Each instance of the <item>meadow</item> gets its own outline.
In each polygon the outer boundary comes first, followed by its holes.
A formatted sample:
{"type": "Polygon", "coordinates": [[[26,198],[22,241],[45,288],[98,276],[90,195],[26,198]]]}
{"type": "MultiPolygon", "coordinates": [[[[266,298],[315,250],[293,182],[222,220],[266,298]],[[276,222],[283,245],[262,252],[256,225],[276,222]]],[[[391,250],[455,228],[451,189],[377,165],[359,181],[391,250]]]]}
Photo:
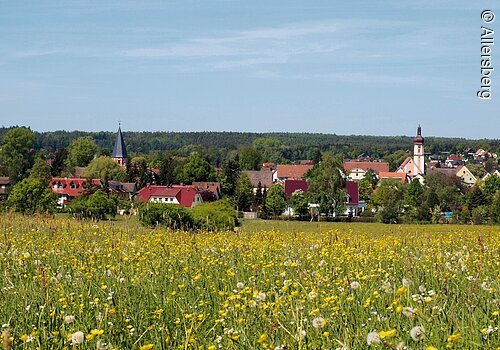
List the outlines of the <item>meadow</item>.
{"type": "Polygon", "coordinates": [[[235,232],[204,232],[192,233],[143,228],[132,222],[85,222],[64,218],[27,217],[4,213],[0,218],[0,317],[3,349],[385,349],[498,349],[500,345],[498,330],[500,302],[499,270],[500,228],[491,226],[403,225],[336,223],[305,223],[270,221],[247,221],[235,232]]]}

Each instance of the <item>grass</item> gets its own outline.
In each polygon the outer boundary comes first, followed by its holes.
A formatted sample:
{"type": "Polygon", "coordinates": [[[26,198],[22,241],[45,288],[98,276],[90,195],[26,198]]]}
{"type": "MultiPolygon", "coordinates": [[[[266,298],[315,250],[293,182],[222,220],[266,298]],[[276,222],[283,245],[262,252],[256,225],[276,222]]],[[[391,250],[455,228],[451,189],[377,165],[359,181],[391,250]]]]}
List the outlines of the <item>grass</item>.
{"type": "Polygon", "coordinates": [[[246,349],[367,349],[369,339],[374,349],[395,349],[402,343],[412,349],[494,349],[498,347],[499,285],[498,281],[500,241],[499,227],[476,226],[416,225],[393,226],[356,223],[330,223],[246,220],[238,232],[202,233],[194,234],[146,229],[132,221],[81,222],[66,218],[26,217],[8,214],[0,217],[2,232],[0,244],[0,314],[5,348],[26,349],[246,349]]]}

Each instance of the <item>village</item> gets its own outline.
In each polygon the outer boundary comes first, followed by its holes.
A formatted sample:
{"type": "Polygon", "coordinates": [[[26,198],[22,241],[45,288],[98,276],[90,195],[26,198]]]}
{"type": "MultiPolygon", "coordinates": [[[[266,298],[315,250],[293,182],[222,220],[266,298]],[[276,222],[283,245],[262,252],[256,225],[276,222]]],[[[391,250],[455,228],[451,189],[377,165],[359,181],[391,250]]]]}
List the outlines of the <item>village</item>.
{"type": "MultiPolygon", "coordinates": [[[[390,163],[377,159],[372,159],[368,156],[355,159],[343,159],[341,168],[343,203],[335,203],[340,210],[322,210],[319,204],[307,199],[307,210],[312,220],[313,216],[345,216],[352,219],[361,216],[372,216],[379,209],[372,197],[381,184],[389,181],[407,185],[417,180],[421,186],[425,186],[425,177],[434,174],[456,180],[457,185],[472,190],[485,182],[490,176],[499,177],[497,154],[483,149],[466,149],[463,153],[451,154],[444,152],[440,154],[425,154],[425,142],[419,125],[413,143],[413,154],[407,157],[395,170],[390,171],[390,163]],[[468,167],[485,168],[483,177],[478,177],[468,167]],[[367,195],[365,187],[368,183],[370,189],[367,195]],[[489,170],[485,165],[490,163],[489,170]]],[[[130,204],[117,209],[120,214],[130,213],[137,214],[136,204],[145,203],[162,203],[191,208],[203,203],[216,201],[224,198],[224,169],[213,167],[214,175],[210,180],[194,178],[188,184],[180,183],[158,184],[160,169],[147,167],[141,175],[147,174],[147,182],[139,176],[133,181],[121,181],[111,178],[88,178],[85,167],[75,166],[73,176],[52,176],[48,186],[57,197],[57,210],[64,210],[74,199],[91,193],[97,189],[105,190],[109,196],[116,196],[130,204]]],[[[307,174],[315,165],[314,160],[301,160],[292,164],[280,164],[264,161],[260,170],[241,170],[235,175],[245,179],[251,191],[241,205],[236,199],[235,207],[243,218],[253,219],[261,216],[259,212],[263,212],[266,192],[274,186],[281,186],[286,205],[274,211],[273,216],[297,217],[298,213],[291,200],[294,193],[308,194],[309,188],[307,174]]],[[[125,171],[130,164],[126,143],[120,126],[111,156],[114,163],[125,171]]],[[[8,196],[10,185],[9,177],[0,177],[0,198],[5,201],[8,196]]],[[[452,207],[441,208],[441,215],[451,217],[451,212],[457,209],[452,207]]],[[[301,208],[303,217],[306,208],[301,208]]],[[[428,210],[434,210],[432,203],[428,210]]]]}

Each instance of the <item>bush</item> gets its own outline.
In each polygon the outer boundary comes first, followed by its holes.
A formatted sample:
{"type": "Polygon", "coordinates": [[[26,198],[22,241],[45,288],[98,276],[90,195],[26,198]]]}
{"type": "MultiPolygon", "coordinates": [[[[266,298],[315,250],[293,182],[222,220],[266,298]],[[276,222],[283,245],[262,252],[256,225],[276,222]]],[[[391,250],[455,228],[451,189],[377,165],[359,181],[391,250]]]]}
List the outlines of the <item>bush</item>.
{"type": "Polygon", "coordinates": [[[13,210],[24,214],[45,213],[52,213],[56,207],[57,197],[50,189],[48,189],[40,179],[27,178],[17,183],[12,189],[7,202],[8,206],[12,208],[13,210]]]}
{"type": "Polygon", "coordinates": [[[183,207],[170,204],[156,203],[146,203],[139,207],[139,219],[142,224],[151,227],[163,226],[173,229],[178,229],[189,230],[195,227],[192,213],[183,207]]]}
{"type": "Polygon", "coordinates": [[[224,201],[215,201],[217,202],[204,203],[193,208],[192,212],[196,227],[199,229],[214,231],[227,229],[231,230],[238,225],[237,215],[232,206],[232,205],[224,201]]]}
{"type": "Polygon", "coordinates": [[[74,216],[81,219],[103,220],[107,218],[108,215],[114,217],[117,212],[117,201],[112,198],[109,198],[105,192],[99,190],[88,196],[81,196],[76,198],[68,207],[68,212],[74,216]]]}
{"type": "Polygon", "coordinates": [[[399,219],[399,212],[396,207],[389,206],[380,210],[376,215],[377,220],[382,223],[389,224],[397,224],[399,219]]]}
{"type": "Polygon", "coordinates": [[[489,220],[489,209],[486,205],[482,205],[473,209],[471,215],[472,222],[477,225],[486,224],[489,220]]]}

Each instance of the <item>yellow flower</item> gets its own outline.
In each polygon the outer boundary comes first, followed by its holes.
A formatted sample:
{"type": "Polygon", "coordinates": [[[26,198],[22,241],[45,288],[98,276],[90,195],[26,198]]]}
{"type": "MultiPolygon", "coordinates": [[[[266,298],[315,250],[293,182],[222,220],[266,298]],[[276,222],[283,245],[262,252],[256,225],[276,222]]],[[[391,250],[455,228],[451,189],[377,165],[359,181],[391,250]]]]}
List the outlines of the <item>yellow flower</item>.
{"type": "Polygon", "coordinates": [[[265,333],[261,335],[258,340],[258,343],[262,344],[263,343],[268,339],[268,337],[266,333],[265,333]]]}
{"type": "Polygon", "coordinates": [[[461,334],[460,333],[456,333],[454,334],[449,336],[447,340],[449,342],[453,342],[459,340],[461,338],[461,334]]]}
{"type": "Polygon", "coordinates": [[[91,329],[91,334],[95,336],[96,335],[102,335],[104,332],[104,330],[100,329],[93,329],[92,331],[91,329]]]}
{"type": "Polygon", "coordinates": [[[436,347],[432,346],[428,346],[424,348],[426,349],[424,350],[438,350],[436,347]]]}
{"type": "Polygon", "coordinates": [[[154,345],[152,344],[144,344],[146,345],[142,345],[140,348],[140,350],[148,350],[152,349],[154,345]]]}
{"type": "Polygon", "coordinates": [[[28,338],[28,335],[26,334],[24,334],[20,336],[20,339],[24,342],[26,342],[28,338]]]}
{"type": "Polygon", "coordinates": [[[216,350],[216,347],[213,345],[212,345],[208,347],[207,350],[216,350]]]}
{"type": "Polygon", "coordinates": [[[397,332],[396,333],[396,329],[392,329],[392,330],[385,331],[381,331],[379,334],[381,339],[390,338],[395,337],[397,332]]]}
{"type": "Polygon", "coordinates": [[[87,334],[85,337],[87,341],[90,341],[94,339],[95,335],[93,334],[87,334]]]}
{"type": "Polygon", "coordinates": [[[407,292],[407,288],[405,286],[401,286],[401,287],[397,289],[396,294],[396,295],[400,296],[398,295],[402,295],[406,293],[407,292]]]}

